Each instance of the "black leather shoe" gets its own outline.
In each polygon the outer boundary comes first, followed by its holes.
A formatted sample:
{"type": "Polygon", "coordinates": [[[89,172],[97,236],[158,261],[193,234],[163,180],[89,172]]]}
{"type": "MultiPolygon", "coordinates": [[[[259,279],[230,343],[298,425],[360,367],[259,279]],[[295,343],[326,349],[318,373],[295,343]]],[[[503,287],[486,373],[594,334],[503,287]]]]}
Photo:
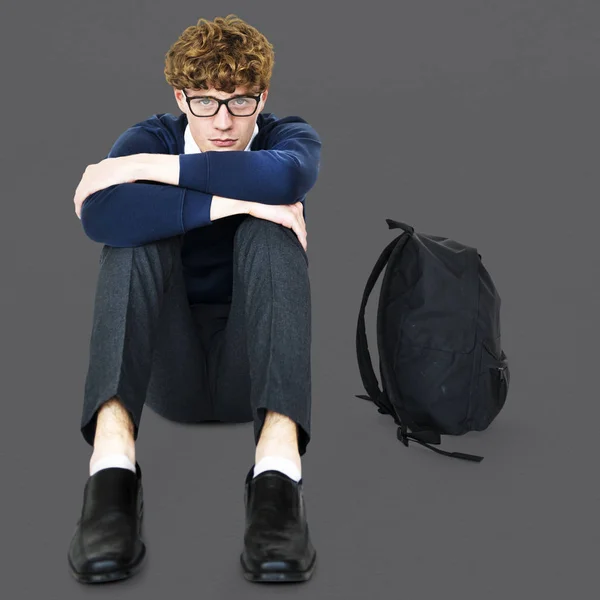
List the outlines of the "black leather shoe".
{"type": "Polygon", "coordinates": [[[140,466],[136,461],[136,473],[124,468],[111,468],[101,469],[88,479],[84,490],[82,511],[69,547],[68,560],[71,573],[80,583],[97,583],[113,581],[130,577],[139,569],[146,553],[145,545],[141,537],[141,530],[143,514],[143,495],[140,466]]]}
{"type": "Polygon", "coordinates": [[[310,540],[301,480],[297,482],[278,470],[267,470],[253,478],[254,465],[246,476],[245,495],[246,521],[244,539],[244,548],[240,558],[245,578],[250,581],[259,582],[275,582],[306,581],[311,577],[316,563],[316,552],[310,540]]]}

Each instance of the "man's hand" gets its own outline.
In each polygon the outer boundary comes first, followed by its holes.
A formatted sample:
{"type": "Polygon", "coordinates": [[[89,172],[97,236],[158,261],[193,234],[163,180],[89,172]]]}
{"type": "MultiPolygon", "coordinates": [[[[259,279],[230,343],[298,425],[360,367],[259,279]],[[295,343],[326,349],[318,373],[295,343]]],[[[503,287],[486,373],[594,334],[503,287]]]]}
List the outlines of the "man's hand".
{"type": "Polygon", "coordinates": [[[248,214],[283,225],[291,229],[295,232],[305,251],[307,250],[307,237],[306,226],[303,214],[303,205],[300,201],[292,205],[274,205],[252,202],[247,202],[248,210],[248,214]]]}
{"type": "Polygon", "coordinates": [[[133,182],[138,178],[134,163],[131,156],[125,156],[123,157],[107,158],[96,164],[92,164],[87,166],[81,180],[77,186],[74,198],[75,210],[77,215],[81,220],[81,207],[86,198],[92,193],[116,184],[133,182]]]}

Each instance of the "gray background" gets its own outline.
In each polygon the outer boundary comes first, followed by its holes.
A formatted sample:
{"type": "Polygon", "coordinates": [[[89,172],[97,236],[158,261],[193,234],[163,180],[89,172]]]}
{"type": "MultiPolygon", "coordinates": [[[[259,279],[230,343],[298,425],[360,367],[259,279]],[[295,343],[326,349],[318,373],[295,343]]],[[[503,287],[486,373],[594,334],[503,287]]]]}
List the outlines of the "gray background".
{"type": "MultiPolygon", "coordinates": [[[[40,1],[2,4],[0,17],[2,62],[2,287],[1,550],[0,594],[8,598],[232,598],[236,597],[373,598],[392,597],[486,599],[592,593],[599,540],[597,455],[598,391],[598,108],[600,104],[600,14],[594,1],[447,0],[358,3],[324,2],[40,1]],[[318,567],[310,583],[290,586],[257,586],[243,580],[238,560],[243,534],[243,478],[255,456],[251,424],[186,426],[165,421],[148,409],[144,413],[136,451],[145,475],[147,562],[145,570],[132,580],[101,587],[83,587],[68,575],[66,553],[81,505],[90,454],[79,427],[100,246],[85,237],[71,199],[87,164],[100,162],[122,130],[156,112],[180,113],[163,74],[165,52],[187,26],[232,12],[256,26],[275,45],[276,63],[265,112],[305,117],[324,140],[320,178],[307,198],[308,247],[313,305],[313,436],[303,463],[308,518],[318,555],[318,567]],[[484,455],[480,464],[443,457],[416,444],[406,448],[396,440],[394,421],[354,395],[364,392],[356,361],[355,338],[357,315],[366,280],[382,248],[399,232],[388,230],[385,217],[410,222],[418,231],[447,236],[478,248],[502,298],[502,337],[513,375],[506,407],[487,431],[444,440],[442,448],[484,455]]],[[[375,352],[375,301],[366,312],[370,347],[375,352]]]]}

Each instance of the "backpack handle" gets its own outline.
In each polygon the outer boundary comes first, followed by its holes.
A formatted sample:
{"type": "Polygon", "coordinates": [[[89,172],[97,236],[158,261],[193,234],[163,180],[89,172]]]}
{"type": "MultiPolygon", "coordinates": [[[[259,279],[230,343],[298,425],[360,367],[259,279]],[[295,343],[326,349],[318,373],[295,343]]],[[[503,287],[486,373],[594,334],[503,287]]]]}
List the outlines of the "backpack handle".
{"type": "Polygon", "coordinates": [[[414,233],[414,227],[406,223],[386,218],[386,222],[387,222],[390,229],[396,228],[400,228],[411,235],[414,233]]]}

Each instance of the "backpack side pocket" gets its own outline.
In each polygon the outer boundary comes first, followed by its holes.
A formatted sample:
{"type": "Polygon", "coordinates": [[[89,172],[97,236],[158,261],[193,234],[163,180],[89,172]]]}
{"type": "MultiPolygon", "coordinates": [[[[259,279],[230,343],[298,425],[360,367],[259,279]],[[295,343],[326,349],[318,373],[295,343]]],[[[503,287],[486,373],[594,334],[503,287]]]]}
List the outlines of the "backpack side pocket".
{"type": "Polygon", "coordinates": [[[501,339],[500,335],[492,340],[487,338],[483,340],[481,347],[481,356],[476,393],[478,398],[475,404],[476,413],[472,415],[472,427],[476,430],[482,430],[488,427],[503,407],[506,401],[510,379],[510,374],[507,356],[501,348],[501,339]]]}

